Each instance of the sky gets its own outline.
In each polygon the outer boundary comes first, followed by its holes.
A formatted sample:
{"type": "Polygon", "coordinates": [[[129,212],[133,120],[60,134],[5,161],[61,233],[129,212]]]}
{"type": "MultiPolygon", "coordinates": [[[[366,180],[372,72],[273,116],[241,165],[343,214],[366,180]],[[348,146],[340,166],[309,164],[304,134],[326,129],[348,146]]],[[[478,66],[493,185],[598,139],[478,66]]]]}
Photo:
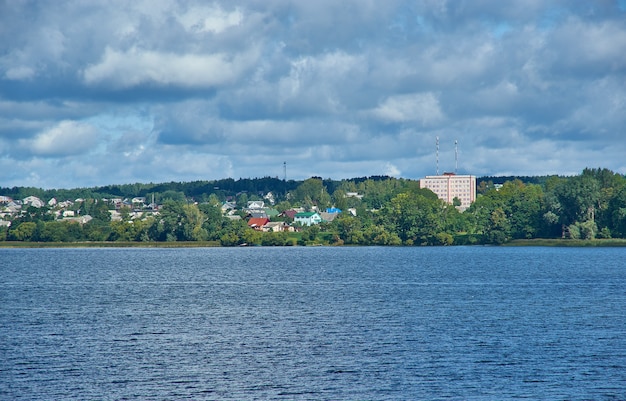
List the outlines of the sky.
{"type": "Polygon", "coordinates": [[[108,0],[0,0],[0,187],[76,188],[115,184],[273,177],[302,180],[315,175],[336,180],[382,174],[411,180],[448,171],[479,176],[578,174],[586,167],[605,168],[626,175],[626,0],[412,0],[315,0],[220,0],[216,1],[108,0]]]}

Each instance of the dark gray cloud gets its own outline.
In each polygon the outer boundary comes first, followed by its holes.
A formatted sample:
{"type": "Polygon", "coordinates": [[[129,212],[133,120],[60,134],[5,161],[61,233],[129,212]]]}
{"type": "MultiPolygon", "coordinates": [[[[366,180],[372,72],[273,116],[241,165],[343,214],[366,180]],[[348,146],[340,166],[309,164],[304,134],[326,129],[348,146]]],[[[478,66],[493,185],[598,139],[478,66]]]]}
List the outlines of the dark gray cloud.
{"type": "Polygon", "coordinates": [[[454,141],[459,143],[459,170],[478,175],[517,174],[574,174],[586,167],[604,167],[626,174],[626,6],[624,1],[573,2],[564,0],[464,1],[321,1],[311,2],[280,0],[226,1],[120,1],[3,2],[0,6],[0,168],[3,172],[0,186],[29,185],[48,187],[74,187],[114,183],[275,176],[282,176],[283,161],[288,163],[288,175],[299,180],[314,175],[335,178],[387,174],[415,179],[435,171],[435,137],[440,137],[440,170],[455,168],[454,141]]]}

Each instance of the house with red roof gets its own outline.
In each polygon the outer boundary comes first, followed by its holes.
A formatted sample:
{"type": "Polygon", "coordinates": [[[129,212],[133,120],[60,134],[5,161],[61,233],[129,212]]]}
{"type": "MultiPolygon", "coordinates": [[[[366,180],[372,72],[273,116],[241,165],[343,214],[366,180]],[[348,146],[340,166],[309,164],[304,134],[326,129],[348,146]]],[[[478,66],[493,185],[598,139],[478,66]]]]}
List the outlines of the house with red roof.
{"type": "Polygon", "coordinates": [[[253,217],[248,220],[248,227],[252,228],[256,230],[262,230],[262,227],[266,225],[270,220],[267,218],[253,217]]]}

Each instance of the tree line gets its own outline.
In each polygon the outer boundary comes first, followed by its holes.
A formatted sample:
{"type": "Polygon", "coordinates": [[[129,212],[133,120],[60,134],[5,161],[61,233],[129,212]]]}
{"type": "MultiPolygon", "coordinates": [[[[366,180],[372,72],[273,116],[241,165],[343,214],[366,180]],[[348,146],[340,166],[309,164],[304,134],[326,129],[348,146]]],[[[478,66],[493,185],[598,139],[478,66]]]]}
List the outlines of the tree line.
{"type": "MultiPolygon", "coordinates": [[[[273,178],[186,183],[152,184],[135,184],[74,190],[73,195],[80,193],[85,200],[74,206],[80,215],[89,214],[93,219],[85,224],[57,220],[47,207],[40,208],[28,207],[24,213],[13,219],[11,226],[0,229],[0,241],[128,241],[135,242],[213,241],[224,246],[249,245],[297,245],[321,244],[354,245],[417,245],[502,244],[514,239],[553,238],[593,239],[598,238],[626,238],[626,177],[606,169],[587,168],[579,175],[568,177],[552,176],[521,179],[512,177],[500,182],[493,178],[479,180],[479,193],[475,202],[464,212],[440,200],[430,190],[420,189],[418,181],[388,177],[365,177],[358,179],[335,181],[315,177],[302,181],[286,181],[273,178]],[[244,219],[234,220],[223,217],[221,206],[225,200],[232,200],[242,207],[250,200],[259,200],[268,192],[272,192],[276,210],[280,212],[296,207],[312,210],[323,210],[334,205],[343,211],[332,221],[309,227],[302,227],[295,233],[264,233],[248,228],[243,210],[238,212],[244,219]],[[161,205],[158,215],[145,211],[139,218],[129,219],[131,209],[122,209],[122,220],[111,221],[110,204],[101,200],[103,194],[110,197],[155,195],[161,205]]],[[[40,190],[39,196],[50,198],[53,192],[40,190]]],[[[23,193],[31,189],[15,188],[9,193],[23,193]]],[[[278,217],[288,222],[289,217],[278,217]]]]}

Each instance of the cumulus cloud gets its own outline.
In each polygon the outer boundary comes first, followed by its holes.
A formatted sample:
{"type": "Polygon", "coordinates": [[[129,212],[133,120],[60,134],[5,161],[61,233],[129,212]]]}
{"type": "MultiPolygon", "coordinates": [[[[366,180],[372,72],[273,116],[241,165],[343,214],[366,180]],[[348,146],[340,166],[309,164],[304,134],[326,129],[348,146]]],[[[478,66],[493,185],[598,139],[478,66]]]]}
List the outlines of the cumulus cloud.
{"type": "Polygon", "coordinates": [[[547,40],[551,41],[546,45],[545,53],[548,57],[552,56],[552,67],[554,73],[583,74],[589,74],[600,75],[612,72],[624,72],[626,68],[626,34],[623,21],[591,21],[583,20],[577,17],[571,17],[562,25],[555,29],[554,34],[547,40]]]}
{"type": "Polygon", "coordinates": [[[34,77],[35,73],[35,69],[31,67],[25,66],[18,66],[16,67],[12,67],[8,69],[5,73],[5,77],[10,80],[19,80],[30,79],[34,77]]]}
{"type": "Polygon", "coordinates": [[[182,54],[168,53],[144,50],[135,47],[123,52],[107,48],[100,63],[86,68],[83,75],[86,84],[90,85],[99,84],[108,84],[118,88],[128,88],[144,84],[155,84],[161,86],[206,87],[219,86],[233,82],[252,62],[256,56],[252,53],[239,55],[232,57],[225,54],[182,54]]]}
{"type": "Polygon", "coordinates": [[[336,178],[383,174],[417,178],[434,172],[435,137],[441,138],[440,161],[452,170],[454,139],[460,142],[459,170],[479,175],[508,174],[564,174],[600,166],[626,174],[626,143],[622,140],[626,121],[626,9],[618,2],[574,2],[531,0],[453,2],[392,0],[298,1],[291,0],[245,1],[115,1],[99,3],[62,0],[53,2],[7,2],[0,13],[0,162],[6,185],[32,184],[73,186],[106,183],[282,175],[282,162],[288,162],[289,177],[299,179],[314,175],[336,178]],[[37,175],[29,174],[37,165],[37,175]]]}
{"type": "Polygon", "coordinates": [[[205,32],[220,33],[229,28],[241,24],[243,20],[243,12],[238,8],[232,11],[226,11],[216,4],[210,4],[206,6],[193,6],[178,14],[178,18],[188,31],[199,32],[205,32]]]}
{"type": "Polygon", "coordinates": [[[21,140],[21,146],[29,151],[34,155],[48,157],[63,157],[88,153],[97,141],[98,133],[94,127],[88,124],[72,121],[62,121],[52,127],[43,131],[31,139],[27,139],[21,140]]]}
{"type": "Polygon", "coordinates": [[[444,117],[437,98],[433,93],[418,93],[420,94],[400,95],[392,96],[386,99],[371,113],[376,117],[386,121],[403,123],[406,122],[416,122],[422,125],[430,125],[441,121],[444,117]]]}

